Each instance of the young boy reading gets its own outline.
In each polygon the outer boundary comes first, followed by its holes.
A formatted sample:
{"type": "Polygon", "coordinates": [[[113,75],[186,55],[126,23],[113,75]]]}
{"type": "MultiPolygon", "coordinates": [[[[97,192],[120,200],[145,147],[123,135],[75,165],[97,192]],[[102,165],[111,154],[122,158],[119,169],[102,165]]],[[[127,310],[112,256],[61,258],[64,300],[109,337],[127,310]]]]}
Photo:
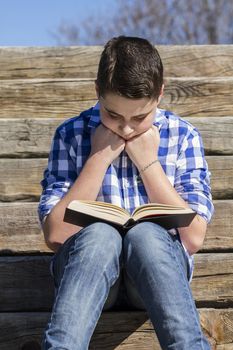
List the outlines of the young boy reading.
{"type": "Polygon", "coordinates": [[[191,125],[171,112],[157,108],[163,93],[163,66],[157,50],[146,39],[120,36],[112,39],[106,44],[100,59],[96,83],[98,102],[95,106],[75,117],[66,121],[57,128],[53,141],[48,164],[42,183],[43,190],[39,206],[39,214],[47,245],[55,252],[51,266],[56,292],[51,318],[44,334],[43,349],[86,350],[102,311],[114,307],[122,282],[125,286],[127,300],[133,307],[146,310],[152,322],[162,349],[190,350],[211,349],[202,332],[197,312],[190,288],[193,269],[193,255],[202,247],[207,225],[211,218],[213,211],[209,182],[209,173],[199,132],[191,125]],[[110,224],[98,222],[82,228],[63,221],[65,210],[71,201],[76,199],[85,200],[95,200],[112,203],[126,209],[131,213],[138,206],[145,203],[154,202],[190,208],[194,210],[197,214],[189,226],[167,230],[152,222],[142,222],[131,228],[123,235],[110,224]]]}

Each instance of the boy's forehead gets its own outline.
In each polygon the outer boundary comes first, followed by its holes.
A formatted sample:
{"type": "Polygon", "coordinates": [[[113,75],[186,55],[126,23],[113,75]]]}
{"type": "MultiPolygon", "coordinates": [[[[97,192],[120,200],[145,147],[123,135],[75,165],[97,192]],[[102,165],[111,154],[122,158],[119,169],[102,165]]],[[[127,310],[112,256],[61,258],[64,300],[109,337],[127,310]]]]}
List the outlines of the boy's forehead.
{"type": "Polygon", "coordinates": [[[157,106],[157,101],[148,98],[132,99],[117,95],[118,94],[109,93],[104,96],[104,98],[100,96],[100,101],[103,106],[110,111],[114,112],[120,115],[137,115],[149,112],[152,109],[157,106]]]}

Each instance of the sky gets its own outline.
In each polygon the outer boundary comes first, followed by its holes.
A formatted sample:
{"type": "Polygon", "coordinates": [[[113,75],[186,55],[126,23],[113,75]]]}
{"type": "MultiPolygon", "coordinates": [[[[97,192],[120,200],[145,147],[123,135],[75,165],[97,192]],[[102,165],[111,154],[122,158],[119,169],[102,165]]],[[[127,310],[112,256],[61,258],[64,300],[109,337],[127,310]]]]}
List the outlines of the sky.
{"type": "Polygon", "coordinates": [[[78,19],[81,20],[89,16],[93,11],[98,14],[104,11],[111,11],[114,7],[115,0],[0,0],[0,46],[56,46],[57,42],[52,33],[55,32],[59,25],[63,21],[70,21],[74,24],[78,19]]]}

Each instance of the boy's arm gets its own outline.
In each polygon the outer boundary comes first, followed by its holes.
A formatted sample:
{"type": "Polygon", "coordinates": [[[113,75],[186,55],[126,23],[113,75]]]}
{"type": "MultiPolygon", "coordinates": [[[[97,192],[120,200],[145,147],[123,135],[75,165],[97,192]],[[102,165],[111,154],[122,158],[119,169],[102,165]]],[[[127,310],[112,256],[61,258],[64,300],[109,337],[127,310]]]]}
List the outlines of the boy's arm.
{"type": "MultiPolygon", "coordinates": [[[[207,177],[207,169],[205,169],[205,174],[201,173],[203,171],[205,162],[202,153],[201,140],[197,134],[195,140],[191,137],[186,143],[178,164],[177,175],[175,182],[175,188],[172,186],[159,162],[153,164],[140,174],[150,202],[155,202],[180,206],[186,207],[190,207],[198,212],[200,208],[198,204],[195,208],[187,203],[193,200],[202,201],[202,207],[204,207],[203,203],[208,204],[211,208],[211,202],[207,195],[208,182],[207,177]],[[195,144],[195,154],[198,155],[199,168],[195,169],[196,161],[190,157],[185,158],[187,150],[193,149],[195,144]],[[182,193],[182,196],[178,193],[182,193]]],[[[157,159],[158,149],[160,141],[159,132],[157,128],[153,127],[145,133],[126,143],[126,151],[138,169],[142,169],[156,159],[157,159]],[[147,151],[147,157],[145,157],[145,148],[147,151]]],[[[197,214],[190,226],[183,228],[179,228],[180,237],[189,254],[194,254],[202,247],[206,232],[207,224],[207,220],[197,214]]],[[[206,214],[208,210],[206,209],[206,214]]]]}
{"type": "Polygon", "coordinates": [[[82,228],[75,225],[66,223],[63,221],[65,210],[68,205],[73,199],[77,199],[96,200],[99,191],[105,174],[108,166],[99,155],[94,155],[87,160],[80,174],[68,192],[53,208],[49,215],[47,216],[43,225],[43,229],[46,242],[50,249],[56,251],[62,243],[72,235],[79,231],[82,228]]]}
{"type": "MultiPolygon", "coordinates": [[[[151,202],[155,202],[180,206],[189,208],[188,203],[182,199],[182,198],[171,184],[163,170],[163,169],[159,162],[157,162],[152,166],[147,169],[141,176],[146,190],[149,198],[151,202]]],[[[207,223],[205,219],[198,215],[196,216],[188,227],[179,228],[180,237],[189,254],[191,255],[195,253],[202,247],[206,233],[207,223]]]]}
{"type": "MultiPolygon", "coordinates": [[[[63,222],[65,210],[68,204],[74,199],[91,200],[96,200],[98,194],[102,184],[102,182],[108,167],[111,163],[123,150],[125,146],[125,141],[117,135],[102,125],[101,125],[96,129],[92,138],[91,147],[91,152],[81,172],[65,196],[62,197],[47,216],[42,226],[44,233],[46,242],[49,248],[56,251],[65,240],[80,230],[80,227],[63,222]]],[[[64,174],[64,170],[61,164],[61,170],[56,170],[57,178],[59,178],[59,173],[64,174]]],[[[48,201],[52,197],[53,193],[48,196],[48,201]]],[[[64,144],[62,147],[62,154],[64,154],[64,144]]],[[[56,159],[56,164],[60,164],[56,159]]]]}

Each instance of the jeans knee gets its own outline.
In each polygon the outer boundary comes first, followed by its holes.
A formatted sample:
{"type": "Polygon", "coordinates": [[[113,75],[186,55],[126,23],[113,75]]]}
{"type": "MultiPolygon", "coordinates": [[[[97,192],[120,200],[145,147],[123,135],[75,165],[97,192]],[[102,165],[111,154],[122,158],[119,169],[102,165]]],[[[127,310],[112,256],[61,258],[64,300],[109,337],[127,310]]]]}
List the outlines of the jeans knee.
{"type": "Polygon", "coordinates": [[[151,239],[160,239],[164,234],[164,230],[166,234],[167,233],[165,229],[164,229],[160,226],[151,222],[143,222],[136,225],[128,231],[125,237],[125,245],[127,246],[128,244],[141,246],[141,244],[143,244],[147,242],[150,243],[151,239]]]}
{"type": "Polygon", "coordinates": [[[143,257],[148,258],[153,255],[158,257],[162,255],[163,252],[168,246],[171,238],[169,234],[165,229],[158,225],[151,222],[142,222],[135,226],[127,232],[124,241],[124,253],[126,258],[130,256],[135,255],[143,257]]]}
{"type": "Polygon", "coordinates": [[[81,250],[86,254],[90,254],[93,258],[96,256],[100,259],[106,257],[119,257],[121,253],[122,249],[122,238],[119,232],[115,228],[108,224],[98,222],[88,226],[82,230],[76,235],[74,245],[72,250],[75,251],[77,248],[77,252],[81,250]]]}

